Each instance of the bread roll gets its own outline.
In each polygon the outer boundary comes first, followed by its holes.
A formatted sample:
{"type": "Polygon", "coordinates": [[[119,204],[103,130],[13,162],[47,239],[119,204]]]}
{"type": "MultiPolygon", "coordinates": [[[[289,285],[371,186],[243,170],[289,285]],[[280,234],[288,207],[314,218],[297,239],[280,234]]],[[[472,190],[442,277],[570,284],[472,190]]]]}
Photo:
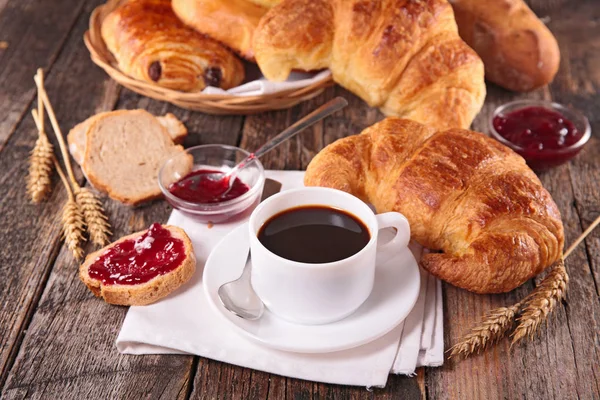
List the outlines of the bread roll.
{"type": "Polygon", "coordinates": [[[484,62],[486,79],[510,90],[523,92],[535,89],[552,81],[559,67],[560,55],[558,44],[551,32],[536,16],[523,0],[497,0],[493,1],[471,0],[449,0],[453,7],[460,35],[479,55],[484,62]]]}

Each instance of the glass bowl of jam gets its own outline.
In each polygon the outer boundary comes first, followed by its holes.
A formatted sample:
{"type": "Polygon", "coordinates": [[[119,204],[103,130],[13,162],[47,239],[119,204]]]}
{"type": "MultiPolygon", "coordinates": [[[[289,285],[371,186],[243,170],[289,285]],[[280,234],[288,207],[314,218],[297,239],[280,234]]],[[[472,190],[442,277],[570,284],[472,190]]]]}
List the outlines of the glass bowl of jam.
{"type": "Polygon", "coordinates": [[[166,199],[174,208],[200,222],[207,223],[219,223],[248,216],[260,201],[265,180],[264,169],[260,161],[256,159],[240,171],[233,183],[231,190],[226,191],[228,183],[224,181],[212,181],[206,178],[206,174],[213,173],[225,173],[250,154],[244,150],[233,146],[223,145],[203,145],[190,148],[166,161],[158,175],[159,185],[166,199]]]}
{"type": "Polygon", "coordinates": [[[591,137],[591,129],[587,118],[578,111],[557,103],[532,100],[520,100],[511,102],[497,108],[493,114],[490,123],[490,130],[492,137],[509,147],[523,157],[531,168],[537,171],[543,171],[567,162],[578,154],[591,137]]]}

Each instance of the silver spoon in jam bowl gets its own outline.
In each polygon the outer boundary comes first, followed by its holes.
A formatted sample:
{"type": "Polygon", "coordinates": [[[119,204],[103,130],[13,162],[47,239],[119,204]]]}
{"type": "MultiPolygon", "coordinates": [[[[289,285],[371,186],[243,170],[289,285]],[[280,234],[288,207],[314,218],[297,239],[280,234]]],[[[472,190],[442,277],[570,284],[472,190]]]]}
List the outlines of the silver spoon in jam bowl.
{"type": "Polygon", "coordinates": [[[264,311],[264,304],[254,291],[251,285],[251,257],[249,249],[248,254],[242,274],[238,279],[221,285],[218,290],[218,295],[223,305],[227,310],[244,319],[251,320],[256,320],[260,318],[264,311]]]}
{"type": "Polygon", "coordinates": [[[300,132],[333,113],[347,106],[348,101],[341,97],[336,97],[299,120],[263,145],[225,173],[223,172],[209,172],[202,174],[200,179],[205,179],[222,184],[223,191],[220,195],[221,197],[227,194],[231,189],[239,172],[254,160],[262,156],[300,132]]]}

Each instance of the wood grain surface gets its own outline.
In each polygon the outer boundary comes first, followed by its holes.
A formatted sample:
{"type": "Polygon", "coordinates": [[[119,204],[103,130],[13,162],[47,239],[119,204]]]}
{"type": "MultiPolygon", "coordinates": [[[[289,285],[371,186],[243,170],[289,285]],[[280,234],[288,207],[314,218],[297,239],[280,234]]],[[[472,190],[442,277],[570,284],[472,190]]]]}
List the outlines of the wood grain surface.
{"type": "MultiPolygon", "coordinates": [[[[171,112],[181,119],[190,131],[184,146],[223,142],[252,150],[310,110],[339,94],[349,99],[349,107],[313,127],[262,159],[267,169],[304,169],[319,149],[339,138],[355,133],[384,117],[380,113],[340,87],[328,88],[323,94],[291,109],[245,117],[236,116],[218,117],[188,111],[138,95],[117,85],[91,62],[81,39],[91,11],[101,0],[0,1],[0,53],[0,236],[3,241],[0,251],[0,381],[2,398],[135,399],[139,398],[222,399],[473,399],[600,399],[600,229],[593,233],[566,261],[571,280],[567,298],[533,341],[511,347],[505,340],[483,354],[464,361],[448,360],[442,368],[419,369],[416,377],[390,376],[385,389],[370,389],[323,384],[287,378],[198,357],[169,355],[121,356],[113,345],[127,309],[108,305],[93,297],[77,277],[77,265],[61,241],[59,212],[67,196],[57,179],[49,201],[38,206],[28,203],[23,183],[27,173],[27,157],[37,135],[28,111],[35,105],[35,87],[32,79],[37,67],[46,69],[47,89],[64,132],[97,111],[142,108],[156,114],[171,112]]],[[[487,103],[472,127],[487,133],[487,121],[496,106],[517,98],[541,98],[569,104],[583,111],[590,119],[594,137],[573,162],[539,175],[559,206],[569,244],[600,214],[600,8],[595,0],[537,0],[529,2],[558,38],[562,55],[560,71],[551,86],[521,96],[488,84],[487,103]]],[[[532,291],[540,277],[505,295],[479,296],[444,284],[445,345],[446,349],[490,308],[512,304],[532,291]]],[[[165,222],[172,209],[161,200],[138,208],[127,207],[103,197],[116,238],[144,228],[154,221],[165,222]]],[[[86,182],[77,168],[78,180],[86,182]]]]}

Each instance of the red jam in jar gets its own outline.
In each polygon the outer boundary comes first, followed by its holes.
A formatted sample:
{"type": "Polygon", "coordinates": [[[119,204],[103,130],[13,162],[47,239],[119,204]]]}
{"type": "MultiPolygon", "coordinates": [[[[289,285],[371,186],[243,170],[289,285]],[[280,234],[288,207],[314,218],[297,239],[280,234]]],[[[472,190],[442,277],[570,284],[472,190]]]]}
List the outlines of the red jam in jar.
{"type": "Polygon", "coordinates": [[[249,187],[236,176],[230,191],[226,192],[229,185],[228,181],[224,179],[220,180],[211,180],[205,177],[207,174],[216,173],[222,173],[222,171],[201,169],[190,173],[178,181],[169,186],[169,192],[175,196],[181,199],[189,202],[205,204],[216,203],[231,200],[241,196],[249,191],[249,187]]]}
{"type": "Polygon", "coordinates": [[[172,236],[169,230],[154,222],[145,233],[134,239],[128,239],[117,244],[102,253],[89,268],[88,272],[90,277],[101,281],[106,285],[120,284],[125,285],[133,285],[147,282],[156,277],[172,271],[182,264],[185,258],[185,247],[183,241],[172,236]]]}
{"type": "Polygon", "coordinates": [[[496,132],[506,140],[515,145],[514,150],[526,159],[529,165],[534,169],[543,170],[564,163],[578,153],[582,148],[567,149],[579,141],[585,132],[578,130],[574,123],[558,112],[544,107],[530,106],[495,116],[492,123],[496,132]]]}

